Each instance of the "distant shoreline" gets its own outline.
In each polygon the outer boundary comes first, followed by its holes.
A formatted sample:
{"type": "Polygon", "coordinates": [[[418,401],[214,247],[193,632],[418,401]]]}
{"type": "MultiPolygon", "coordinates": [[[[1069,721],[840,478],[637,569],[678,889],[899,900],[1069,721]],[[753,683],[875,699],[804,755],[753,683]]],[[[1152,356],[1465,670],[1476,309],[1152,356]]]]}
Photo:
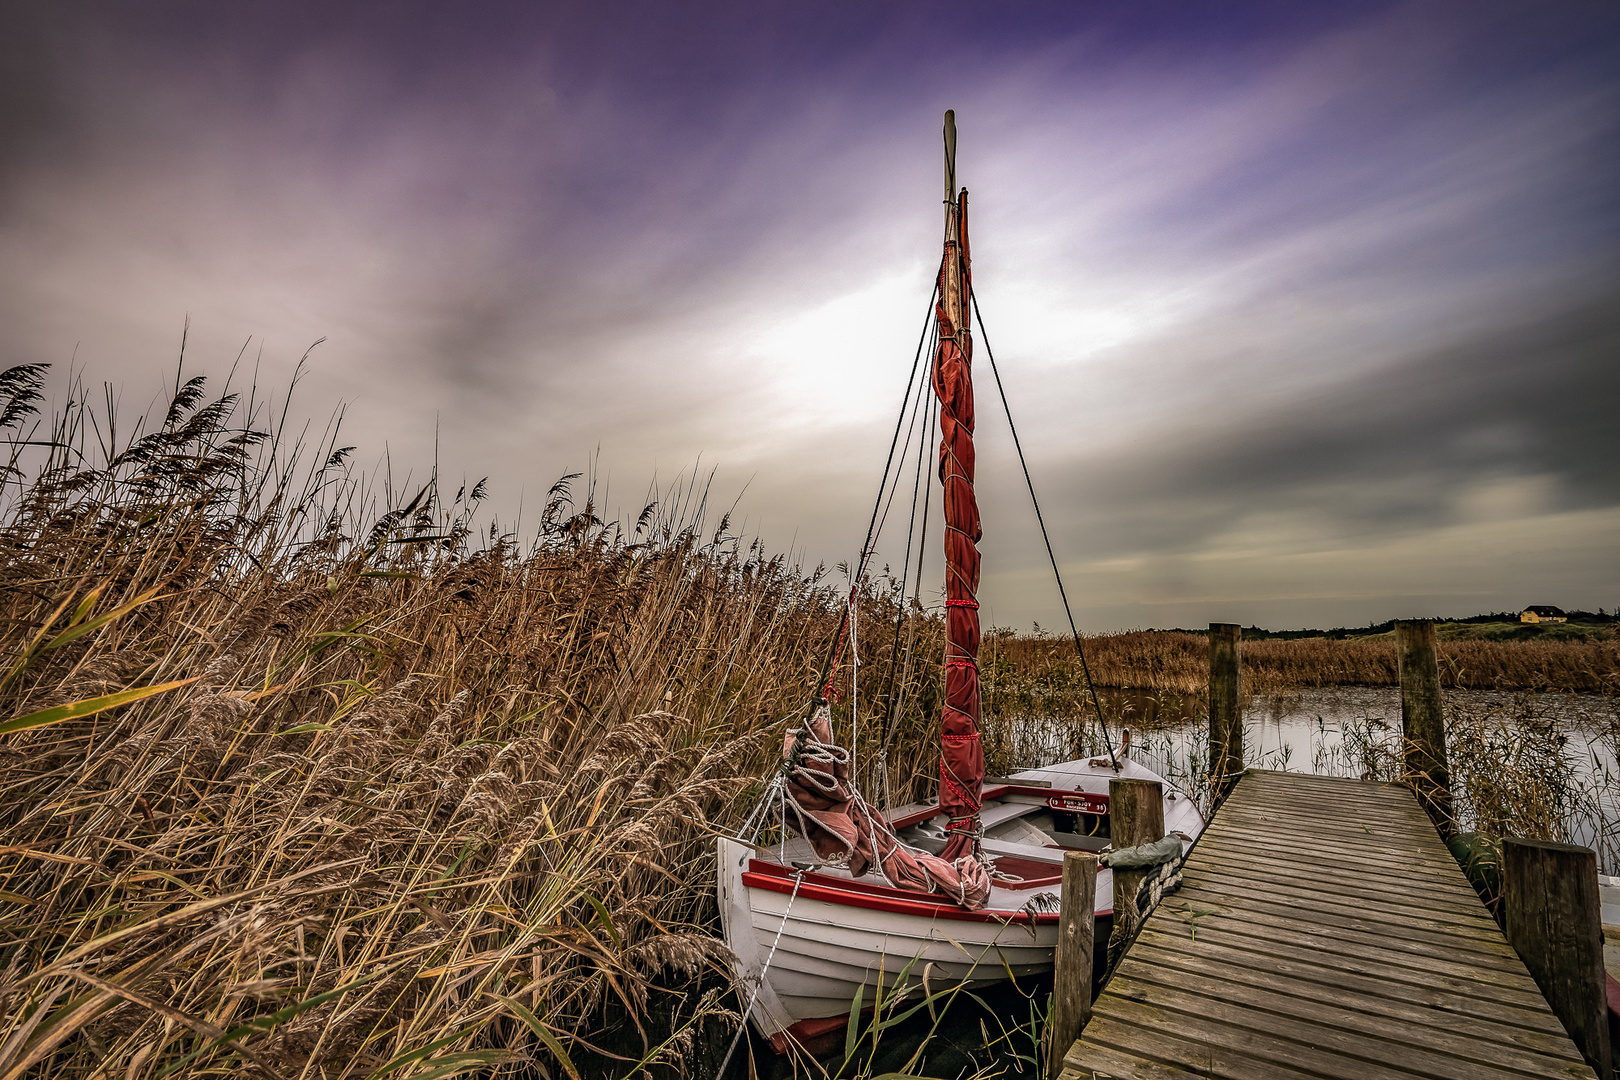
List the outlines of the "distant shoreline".
{"type": "MultiPolygon", "coordinates": [[[[1468,689],[1600,693],[1620,693],[1620,638],[1610,624],[1596,627],[1578,623],[1533,625],[1458,621],[1437,627],[1442,686],[1468,689]]],[[[1394,635],[1374,627],[1364,631],[1243,634],[1241,662],[1245,692],[1260,694],[1300,688],[1352,685],[1396,685],[1399,677],[1394,635]]],[[[1083,638],[1090,679],[1096,686],[1182,695],[1203,694],[1209,677],[1206,630],[1138,630],[1083,638]]],[[[1038,701],[1073,698],[1082,706],[1084,680],[1072,639],[987,634],[980,665],[990,678],[992,694],[1038,701]]]]}
{"type": "MultiPolygon", "coordinates": [[[[1436,636],[1442,640],[1533,641],[1573,641],[1604,640],[1615,636],[1620,623],[1614,615],[1601,612],[1571,611],[1564,622],[1523,623],[1516,612],[1501,612],[1461,618],[1436,619],[1436,636]]],[[[1255,626],[1245,626],[1242,631],[1243,641],[1315,639],[1340,640],[1360,640],[1393,639],[1394,619],[1357,628],[1271,630],[1255,626]]],[[[1151,628],[1147,633],[1176,633],[1204,635],[1207,628],[1185,628],[1165,629],[1151,628]]]]}

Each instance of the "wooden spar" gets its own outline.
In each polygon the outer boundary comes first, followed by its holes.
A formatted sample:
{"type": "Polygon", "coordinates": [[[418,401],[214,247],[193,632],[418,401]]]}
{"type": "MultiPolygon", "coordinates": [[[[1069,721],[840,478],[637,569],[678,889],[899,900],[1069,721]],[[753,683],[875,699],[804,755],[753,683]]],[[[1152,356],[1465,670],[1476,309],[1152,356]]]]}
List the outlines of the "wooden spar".
{"type": "MultiPolygon", "coordinates": [[[[940,446],[939,470],[944,518],[946,628],[944,658],[945,691],[941,720],[940,803],[948,817],[948,841],[942,857],[949,861],[979,854],[979,809],[982,801],[983,753],[979,740],[981,698],[978,668],[980,626],[976,594],[980,583],[980,558],[977,546],[983,532],[975,492],[974,399],[971,370],[972,344],[968,323],[970,315],[967,192],[957,188],[947,199],[947,229],[938,281],[937,348],[932,365],[932,385],[939,400],[940,446]]],[[[945,125],[947,184],[955,185],[955,113],[949,113],[945,125]]]]}
{"type": "MultiPolygon", "coordinates": [[[[958,253],[962,237],[962,208],[956,185],[956,158],[957,134],[953,110],[947,110],[944,122],[946,243],[948,252],[956,244],[958,253]]],[[[941,288],[941,303],[952,328],[960,333],[966,330],[963,318],[966,306],[962,299],[961,258],[947,258],[941,288]]]]}

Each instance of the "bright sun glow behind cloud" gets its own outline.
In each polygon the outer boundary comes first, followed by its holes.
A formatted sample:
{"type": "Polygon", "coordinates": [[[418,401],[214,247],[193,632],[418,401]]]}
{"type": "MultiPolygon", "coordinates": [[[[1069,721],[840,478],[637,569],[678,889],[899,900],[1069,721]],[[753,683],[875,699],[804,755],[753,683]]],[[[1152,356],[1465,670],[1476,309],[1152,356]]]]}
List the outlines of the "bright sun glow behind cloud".
{"type": "MultiPolygon", "coordinates": [[[[123,18],[90,2],[82,25],[35,4],[40,33],[0,36],[0,362],[49,361],[127,389],[134,404],[171,379],[176,340],[190,316],[187,368],[221,381],[245,340],[272,386],[323,336],[294,407],[321,424],[341,399],[358,460],[490,481],[489,509],[509,521],[522,498],[595,461],[627,506],[651,477],[716,466],[716,506],[748,488],[738,510],[772,547],[835,563],[858,545],[924,319],[939,254],[939,125],[944,108],[957,109],[979,299],[1056,547],[1087,628],[1228,618],[1334,622],[1415,611],[1413,596],[1454,614],[1490,604],[1613,605],[1620,479],[1612,449],[1620,312],[1620,81],[1614,19],[1577,4],[1534,11],[1468,4],[1234,5],[1216,14],[1153,4],[954,9],[974,30],[938,35],[938,6],[778,9],[745,23],[699,4],[648,10],[632,25],[583,4],[458,8],[429,36],[416,14],[282,4],[258,23],[237,5],[123,18]],[[1393,576],[1384,551],[1413,561],[1393,576]],[[1514,543],[1479,548],[1495,530],[1514,543]]],[[[1057,620],[981,336],[977,355],[987,588],[999,623],[1057,620]]]]}
{"type": "Polygon", "coordinates": [[[827,301],[810,310],[772,319],[743,343],[748,360],[769,371],[769,392],[784,413],[804,425],[862,423],[891,416],[899,401],[924,322],[931,271],[920,265],[886,274],[862,288],[827,301]]]}

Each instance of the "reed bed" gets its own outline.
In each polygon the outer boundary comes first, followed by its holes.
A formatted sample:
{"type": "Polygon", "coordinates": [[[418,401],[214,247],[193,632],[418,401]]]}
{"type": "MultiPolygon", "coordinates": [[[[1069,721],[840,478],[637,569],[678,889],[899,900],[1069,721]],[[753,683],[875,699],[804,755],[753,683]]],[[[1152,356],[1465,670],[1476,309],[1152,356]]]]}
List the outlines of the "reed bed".
{"type": "MultiPolygon", "coordinates": [[[[0,618],[0,1079],[235,1075],[273,1077],[664,1077],[710,1070],[739,1020],[713,912],[712,836],[739,823],[779,759],[782,735],[821,676],[848,582],[707,526],[702,488],[686,484],[653,499],[633,521],[605,522],[575,476],[558,481],[528,536],[477,523],[484,484],[444,493],[435,477],[406,488],[353,472],[336,423],[317,443],[279,437],[286,423],[249,392],[208,398],[202,379],[179,380],[165,410],[130,424],[76,387],[56,415],[38,416],[45,370],[34,365],[0,372],[0,618]]],[[[936,769],[941,622],[882,578],[862,587],[859,762],[869,790],[896,802],[931,796],[936,769]]],[[[993,772],[1028,757],[1019,718],[1066,722],[1061,758],[1095,751],[1088,687],[1069,643],[990,631],[984,649],[987,757],[993,772]]],[[[1615,645],[1443,644],[1452,683],[1614,681],[1615,645]]],[[[1165,699],[1201,692],[1208,662],[1200,635],[1135,633],[1086,641],[1097,685],[1147,687],[1165,699]]],[[[1244,645],[1251,684],[1390,681],[1393,655],[1385,643],[1262,642],[1244,645]]],[[[839,731],[850,731],[848,664],[837,671],[839,731]]]]}
{"type": "MultiPolygon", "coordinates": [[[[1607,639],[1545,642],[1443,640],[1438,643],[1443,685],[1454,688],[1604,693],[1620,689],[1620,639],[1611,634],[1607,639]]],[[[1243,641],[1240,658],[1247,692],[1268,693],[1295,688],[1343,685],[1394,685],[1399,681],[1394,640],[1303,639],[1243,641]]],[[[1191,695],[1203,692],[1208,676],[1208,646],[1204,635],[1177,631],[1135,631],[1085,637],[1086,656],[1095,685],[1191,695]]],[[[1060,638],[1004,636],[991,641],[1006,658],[1007,669],[1036,680],[1029,693],[1037,696],[1082,678],[1072,641],[1060,638]]]]}
{"type": "MultiPolygon", "coordinates": [[[[1603,694],[1573,716],[1551,696],[1519,693],[1502,702],[1450,691],[1445,704],[1447,748],[1457,827],[1495,841],[1509,836],[1578,844],[1593,848],[1605,873],[1620,867],[1620,773],[1620,697],[1603,694]]],[[[1337,754],[1351,774],[1389,781],[1399,780],[1403,769],[1399,732],[1384,722],[1364,722],[1346,731],[1337,754]]]]}
{"type": "MultiPolygon", "coordinates": [[[[270,1077],[669,1076],[698,1067],[716,1029],[736,1029],[725,950],[713,935],[712,835],[738,820],[779,757],[785,717],[796,717],[817,677],[843,598],[827,578],[705,527],[701,491],[669,491],[632,522],[604,522],[567,477],[554,488],[531,540],[474,524],[483,484],[442,497],[435,480],[401,493],[352,473],[335,429],[314,446],[275,439],[279,421],[250,396],[206,399],[200,378],[179,384],[167,410],[123,432],[111,404],[95,412],[81,392],[55,417],[34,416],[45,372],[34,366],[0,373],[0,430],[9,435],[0,578],[0,958],[0,1078],[246,1075],[270,1077]]],[[[938,686],[929,664],[885,684],[884,642],[870,648],[862,694],[910,692],[888,747],[889,781],[901,798],[920,794],[935,765],[921,712],[938,686]]],[[[900,609],[891,583],[859,597],[874,623],[891,626],[900,609]]],[[[932,632],[916,613],[909,633],[932,632]]]]}

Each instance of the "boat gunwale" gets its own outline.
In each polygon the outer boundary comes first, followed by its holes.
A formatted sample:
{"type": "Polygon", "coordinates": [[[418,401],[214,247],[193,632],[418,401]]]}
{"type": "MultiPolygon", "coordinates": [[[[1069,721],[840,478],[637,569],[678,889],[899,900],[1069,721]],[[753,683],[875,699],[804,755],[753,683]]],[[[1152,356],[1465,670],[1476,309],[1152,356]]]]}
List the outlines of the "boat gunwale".
{"type": "MultiPolygon", "coordinates": [[[[1045,808],[1069,812],[1100,816],[1107,814],[1108,794],[1086,791],[1082,789],[1066,789],[1014,783],[1004,783],[984,789],[981,798],[986,801],[1011,795],[1040,798],[1045,808]],[[1086,806],[1071,805],[1068,800],[1081,799],[1086,806]],[[1062,799],[1064,804],[1058,805],[1053,801],[1062,799]],[[1100,804],[1104,809],[1090,809],[1100,804]]],[[[898,829],[921,823],[946,812],[936,803],[926,808],[889,819],[890,827],[898,829]]]]}
{"type": "MultiPolygon", "coordinates": [[[[750,859],[748,870],[742,874],[743,886],[787,894],[794,892],[794,876],[802,875],[803,880],[798,883],[798,895],[836,904],[931,918],[1003,924],[1055,924],[1060,920],[1057,912],[1030,913],[1025,910],[988,908],[970,911],[949,902],[930,901],[902,890],[818,873],[810,870],[800,871],[764,860],[750,859]]],[[[1111,910],[1096,912],[1098,916],[1113,915],[1111,910]]]]}

